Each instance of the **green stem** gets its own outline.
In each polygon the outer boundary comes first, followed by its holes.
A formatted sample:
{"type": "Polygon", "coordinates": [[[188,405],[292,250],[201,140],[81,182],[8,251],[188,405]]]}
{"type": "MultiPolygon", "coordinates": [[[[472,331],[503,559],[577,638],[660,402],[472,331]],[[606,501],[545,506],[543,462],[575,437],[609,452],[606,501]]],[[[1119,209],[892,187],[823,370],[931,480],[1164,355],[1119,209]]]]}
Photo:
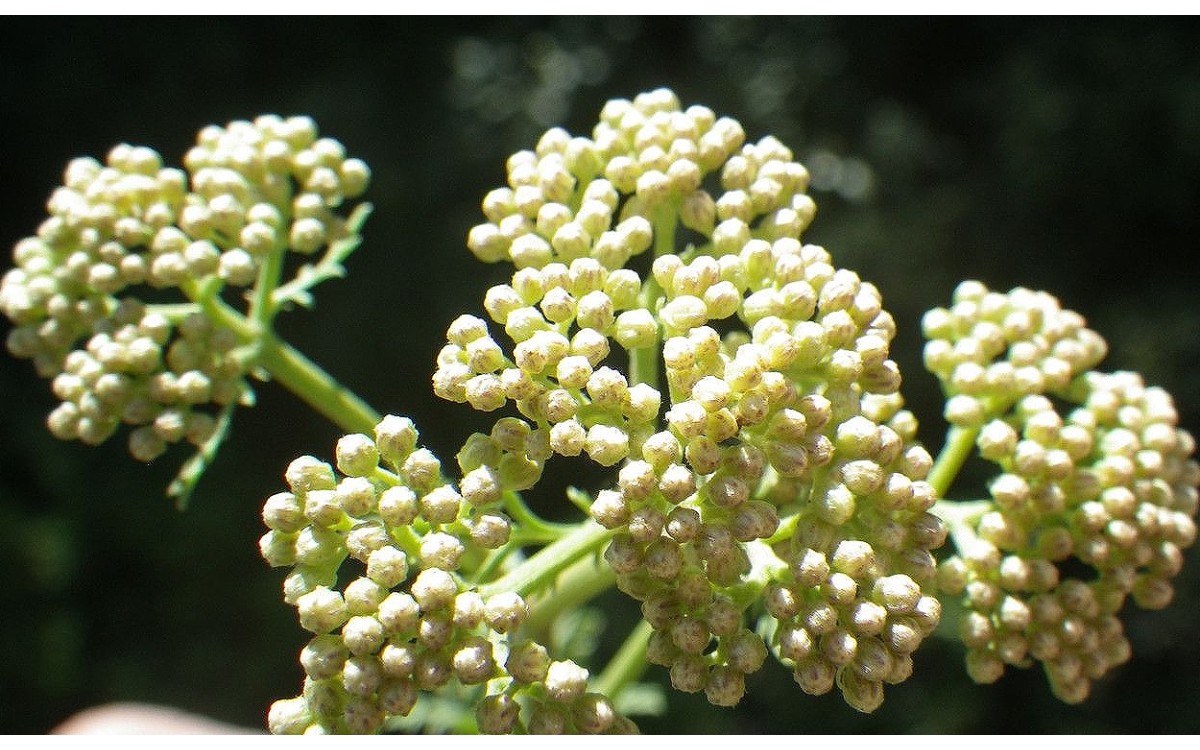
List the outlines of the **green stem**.
{"type": "Polygon", "coordinates": [[[271,330],[272,321],[277,310],[277,306],[273,304],[272,297],[281,279],[286,248],[283,244],[277,243],[267,254],[260,266],[258,276],[250,302],[247,318],[264,331],[271,330]]]}
{"type": "Polygon", "coordinates": [[[526,597],[549,586],[562,571],[584,556],[597,552],[614,533],[588,520],[580,524],[574,531],[543,548],[515,569],[501,578],[480,588],[480,593],[485,599],[503,592],[514,592],[526,597]]]}
{"type": "Polygon", "coordinates": [[[545,543],[556,540],[575,528],[575,524],[554,523],[541,518],[526,505],[520,493],[510,490],[503,493],[505,508],[512,519],[517,522],[521,532],[527,541],[545,543]]]}
{"type": "Polygon", "coordinates": [[[544,636],[555,619],[562,613],[576,609],[610,588],[617,578],[613,570],[596,555],[588,555],[577,560],[557,577],[553,585],[531,610],[525,624],[527,631],[537,637],[544,636]]]}
{"type": "Polygon", "coordinates": [[[977,538],[974,528],[975,524],[982,515],[995,507],[991,500],[953,501],[942,499],[936,502],[930,512],[943,520],[947,525],[950,536],[957,551],[961,553],[977,538]]]}
{"type": "Polygon", "coordinates": [[[945,496],[974,447],[980,428],[963,428],[954,426],[948,431],[946,440],[927,478],[928,483],[932,485],[938,497],[945,496]]]}
{"type": "Polygon", "coordinates": [[[654,631],[652,626],[646,620],[640,620],[616,654],[612,658],[599,676],[595,678],[590,689],[615,701],[617,697],[625,687],[639,678],[647,667],[646,654],[650,638],[654,631]]]}
{"type": "MultiPolygon", "coordinates": [[[[678,207],[672,202],[661,205],[655,213],[652,225],[654,240],[653,254],[655,258],[674,252],[678,207]]],[[[646,383],[657,389],[658,385],[659,354],[661,348],[658,341],[653,345],[630,350],[629,377],[630,384],[646,383]]],[[[639,295],[638,304],[652,313],[656,313],[659,302],[663,295],[663,291],[652,273],[648,273],[639,295]]]]}
{"type": "Polygon", "coordinates": [[[375,410],[309,359],[272,333],[267,332],[263,337],[257,362],[278,381],[323,415],[348,432],[371,434],[381,417],[375,410]]]}
{"type": "Polygon", "coordinates": [[[359,432],[370,434],[381,417],[377,412],[321,368],[269,330],[264,330],[230,307],[217,294],[219,287],[209,284],[202,285],[194,282],[181,286],[186,294],[199,305],[204,314],[215,323],[230,330],[243,341],[256,347],[256,356],[253,363],[263,368],[282,384],[332,422],[348,432],[359,432]]]}

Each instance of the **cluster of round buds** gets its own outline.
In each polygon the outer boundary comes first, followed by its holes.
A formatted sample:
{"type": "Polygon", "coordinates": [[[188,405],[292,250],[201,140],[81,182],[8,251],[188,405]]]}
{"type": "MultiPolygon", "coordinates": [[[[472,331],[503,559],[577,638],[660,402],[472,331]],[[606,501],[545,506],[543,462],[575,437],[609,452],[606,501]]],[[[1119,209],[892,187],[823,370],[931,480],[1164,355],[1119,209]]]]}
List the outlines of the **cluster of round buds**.
{"type": "Polygon", "coordinates": [[[1062,308],[1057,298],[1047,293],[1018,288],[1006,294],[991,291],[979,281],[965,281],[956,288],[951,308],[935,308],[926,313],[922,325],[927,342],[924,352],[925,367],[939,378],[947,395],[945,417],[950,424],[965,428],[977,428],[1024,396],[1047,393],[1060,394],[1080,374],[1093,368],[1107,354],[1106,342],[1087,326],[1081,314],[1062,308]]]}
{"type": "MultiPolygon", "coordinates": [[[[269,723],[273,732],[377,732],[390,717],[408,715],[422,693],[434,692],[452,682],[472,687],[511,677],[507,693],[484,700],[478,711],[485,731],[513,730],[519,717],[515,697],[519,691],[534,692],[553,703],[543,713],[570,717],[564,728],[603,731],[627,725],[608,704],[586,696],[567,667],[551,665],[542,648],[517,636],[528,613],[523,597],[507,591],[484,597],[471,573],[487,551],[502,546],[508,539],[508,519],[488,507],[499,495],[499,487],[486,488],[491,470],[469,472],[458,489],[444,479],[439,461],[426,449],[418,447],[418,434],[410,419],[389,415],[379,422],[371,436],[351,433],[337,443],[335,466],[311,456],[297,458],[286,470],[288,490],[269,497],[261,514],[269,530],[260,541],[260,552],[271,566],[292,566],[284,584],[284,599],[297,608],[301,625],[315,635],[299,656],[307,677],[301,696],[274,704],[269,723]],[[348,557],[358,562],[360,573],[338,586],[339,570],[348,557]]],[[[510,424],[498,426],[491,440],[506,447],[521,429],[510,424]]]]}
{"type": "Polygon", "coordinates": [[[638,731],[636,725],[617,711],[609,698],[587,690],[589,671],[568,660],[552,661],[546,649],[535,641],[520,641],[508,649],[504,667],[511,680],[506,690],[485,696],[476,706],[476,721],[481,732],[488,734],[511,734],[519,731],[530,734],[632,734],[638,731]]]}
{"type": "Polygon", "coordinates": [[[658,321],[639,301],[643,281],[629,269],[609,270],[592,258],[579,258],[566,265],[559,263],[517,270],[509,284],[495,286],[487,292],[484,304],[488,314],[514,344],[509,348],[494,340],[482,318],[463,314],[450,325],[433,380],[435,394],[486,412],[499,409],[511,401],[522,414],[545,430],[551,451],[563,455],[586,454],[605,467],[627,458],[650,433],[661,406],[660,393],[647,383],[630,386],[625,375],[603,364],[610,353],[610,338],[628,349],[644,348],[658,342],[658,321]]]}
{"type": "Polygon", "coordinates": [[[48,202],[49,216],[34,235],[17,242],[13,252],[15,266],[0,280],[0,308],[15,324],[6,341],[12,355],[33,360],[41,376],[55,379],[54,391],[64,402],[49,418],[55,435],[97,443],[110,435],[121,421],[153,427],[131,433],[131,450],[139,460],[148,460],[182,437],[202,441],[208,417],[191,413],[191,407],[208,402],[227,403],[241,392],[237,359],[226,356],[235,342],[231,333],[179,313],[176,307],[140,304],[138,287],[178,288],[193,301],[203,280],[244,287],[255,281],[263,258],[289,250],[309,254],[347,236],[346,220],[334,211],[347,199],[364,192],[370,172],[360,159],[347,159],[341,144],[319,136],[309,117],[266,117],[205,128],[184,161],[188,171],[165,167],[159,155],[150,148],[122,145],[111,150],[104,164],[90,158],[73,159],[48,202]]]}
{"type": "Polygon", "coordinates": [[[183,235],[155,236],[150,249],[157,243],[173,246],[159,252],[179,252],[186,239],[185,259],[192,242],[207,242],[218,251],[216,270],[225,282],[241,286],[253,282],[260,259],[284,247],[306,256],[346,236],[345,218],[335,212],[346,200],[360,196],[369,184],[370,170],[361,159],[347,157],[344,146],[335,139],[320,137],[311,118],[264,115],[251,122],[235,121],[223,128],[211,125],[200,132],[196,145],[186,154],[185,164],[192,176],[192,192],[187,195],[176,222],[183,235]]]}
{"type": "Polygon", "coordinates": [[[911,442],[915,419],[900,408],[898,397],[866,393],[859,400],[859,412],[839,419],[828,397],[809,395],[771,420],[764,437],[786,445],[807,446],[796,464],[771,494],[782,515],[794,518],[793,534],[774,543],[774,552],[783,563],[764,592],[765,609],[777,622],[772,643],[776,655],[793,670],[795,680],[805,692],[819,696],[838,686],[848,704],[865,713],[877,709],[884,699],[884,685],[902,683],[912,672],[912,654],[940,620],[941,603],[932,595],[936,566],[932,553],[946,541],[946,525],[930,511],[938,497],[925,478],[933,462],[926,450],[911,442]]]}
{"type": "Polygon", "coordinates": [[[234,350],[239,341],[229,330],[216,327],[200,313],[191,313],[176,324],[132,298],[117,304],[112,315],[99,322],[85,347],[67,354],[61,371],[52,378],[52,391],[62,401],[47,417],[51,433],[63,440],[76,439],[94,446],[107,438],[123,423],[135,426],[129,435],[129,450],[136,460],[149,462],[164,452],[170,444],[185,440],[200,447],[214,431],[215,419],[206,407],[229,405],[246,394],[242,364],[234,350]]]}
{"type": "MultiPolygon", "coordinates": [[[[869,712],[882,702],[882,683],[903,681],[911,671],[911,653],[938,622],[939,602],[921,591],[931,583],[935,563],[930,552],[945,541],[944,525],[928,512],[937,497],[924,478],[933,461],[921,447],[912,444],[916,425],[898,393],[900,372],[887,355],[896,328],[876,289],[848,270],[834,268],[827,251],[786,236],[771,243],[746,235],[724,255],[698,257],[687,265],[674,255],[657,259],[653,271],[668,300],[659,313],[670,336],[664,343],[664,361],[673,404],[666,418],[693,472],[710,474],[722,443],[736,436],[740,452],[758,456],[757,473],[740,479],[751,496],[770,501],[771,514],[786,519],[788,532],[773,544],[779,572],[764,594],[767,611],[779,621],[773,646],[807,692],[821,695],[837,684],[850,705],[869,712]],[[707,322],[737,314],[751,333],[720,338],[707,322]],[[771,482],[759,487],[763,468],[770,469],[771,482]]],[[[727,484],[720,470],[697,482],[702,491],[716,478],[719,497],[727,484]]]]}
{"type": "Polygon", "coordinates": [[[1055,695],[1069,704],[1086,699],[1092,682],[1129,658],[1130,648],[1117,615],[1128,597],[1148,610],[1165,607],[1174,595],[1170,579],[1180,571],[1183,551],[1195,541],[1200,467],[1192,457],[1196,445],[1191,435],[1177,426],[1177,415],[1170,396],[1159,388],[1145,386],[1138,374],[1086,372],[1060,393],[1064,401],[1078,406],[1064,414],[1045,396],[1025,396],[1006,414],[983,425],[976,440],[980,454],[1002,470],[990,483],[990,502],[970,527],[972,541],[940,566],[940,583],[948,593],[963,594],[968,611],[961,635],[968,648],[967,667],[974,680],[986,683],[1000,678],[1007,665],[1026,666],[1031,659],[1041,661],[1055,695]],[[1080,578],[1073,572],[1083,567],[1091,572],[1080,578]]]}
{"type": "Polygon", "coordinates": [[[63,361],[76,343],[112,312],[112,297],[129,287],[157,277],[147,249],[156,232],[173,228],[187,192],[187,176],[183,171],[163,167],[159,155],[147,148],[124,145],[112,149],[104,166],[90,157],[73,160],[65,170],[64,185],[55,190],[48,202],[49,217],[40,226],[36,235],[20,240],[13,249],[14,268],[7,272],[0,283],[0,307],[16,326],[9,336],[9,349],[14,355],[33,359],[41,376],[50,377],[62,370],[63,361]]]}
{"type": "Polygon", "coordinates": [[[708,446],[704,458],[684,446],[670,430],[654,433],[642,444],[639,460],[630,460],[619,470],[617,488],[599,491],[591,507],[592,518],[615,533],[604,555],[616,575],[619,588],[641,602],[643,616],[654,629],[646,659],[669,668],[672,684],[682,692],[702,692],[715,705],[734,706],[745,692],[745,676],[760,669],[768,652],[761,638],[746,626],[744,612],[750,602],[736,602],[727,592],[751,572],[756,541],[775,533],[780,522],[774,505],[751,497],[767,469],[762,452],[748,445],[708,446]],[[690,466],[701,462],[712,464],[703,474],[690,466]]]}
{"type": "Polygon", "coordinates": [[[931,555],[946,533],[928,512],[935,495],[923,480],[932,460],[914,444],[915,421],[898,394],[900,376],[887,351],[896,329],[874,286],[835,266],[826,250],[799,241],[815,213],[805,168],[773,137],[745,145],[741,126],[700,106],[682,110],[674,94],[661,90],[606,105],[591,139],[572,138],[557,128],[509,161],[509,186],[489,193],[482,206],[489,222],[472,229],[467,245],[484,261],[511,260],[518,268],[511,284],[492,288],[484,306],[517,344],[512,358],[488,336],[484,322],[468,316],[453,324],[433,382],[441,396],[489,410],[511,402],[539,427],[549,426],[551,451],[566,455],[587,454],[605,466],[624,461],[616,487],[596,494],[592,518],[615,533],[606,554],[622,589],[642,602],[645,617],[655,629],[648,658],[669,668],[674,686],[731,706],[743,697],[744,676],[760,668],[769,648],[744,622],[753,602],[729,595],[741,583],[763,588],[773,570],[768,607],[792,636],[782,654],[810,693],[827,692],[837,680],[851,703],[867,711],[878,705],[880,681],[906,678],[911,652],[938,620],[937,601],[921,593],[936,569],[931,555]],[[601,365],[612,338],[630,351],[659,346],[670,398],[662,422],[659,393],[601,365]],[[860,550],[852,573],[828,568],[821,580],[789,571],[818,555],[842,562],[850,548],[860,550]],[[802,607],[834,590],[829,619],[804,631],[802,607]],[[677,253],[668,218],[701,236],[705,243],[677,253]],[[620,266],[652,246],[656,256],[645,278],[620,266]],[[738,320],[745,329],[722,337],[712,325],[738,320]],[[798,632],[808,632],[816,645],[801,654],[798,632]],[[865,610],[879,617],[861,625],[865,610]]]}
{"type": "Polygon", "coordinates": [[[743,149],[744,131],[734,119],[716,117],[710,109],[695,105],[684,110],[674,93],[662,88],[629,100],[616,99],[605,104],[591,138],[573,137],[558,127],[545,133],[534,151],[520,151],[508,160],[508,186],[491,191],[482,202],[487,222],[471,229],[467,246],[484,262],[511,261],[520,269],[590,257],[608,268],[618,268],[650,246],[647,227],[661,205],[678,205],[681,223],[707,237],[713,236],[718,218],[724,234],[757,220],[769,234],[774,229],[796,233],[813,217],[813,202],[802,194],[809,176],[773,138],[743,149]],[[720,171],[728,192],[717,201],[701,186],[706,176],[720,171]]]}
{"type": "Polygon", "coordinates": [[[698,189],[704,173],[716,167],[740,146],[744,136],[733,120],[717,121],[711,111],[696,106],[683,113],[674,94],[663,89],[638,96],[634,102],[615,100],[607,104],[592,138],[572,137],[558,127],[545,133],[534,151],[520,151],[508,160],[508,186],[488,193],[482,207],[489,221],[472,229],[467,244],[480,259],[488,262],[511,260],[518,268],[539,267],[554,260],[566,262],[583,257],[593,257],[609,268],[622,267],[630,257],[646,250],[650,245],[637,237],[631,241],[629,229],[635,227],[636,235],[655,205],[672,196],[683,198],[698,189]]]}

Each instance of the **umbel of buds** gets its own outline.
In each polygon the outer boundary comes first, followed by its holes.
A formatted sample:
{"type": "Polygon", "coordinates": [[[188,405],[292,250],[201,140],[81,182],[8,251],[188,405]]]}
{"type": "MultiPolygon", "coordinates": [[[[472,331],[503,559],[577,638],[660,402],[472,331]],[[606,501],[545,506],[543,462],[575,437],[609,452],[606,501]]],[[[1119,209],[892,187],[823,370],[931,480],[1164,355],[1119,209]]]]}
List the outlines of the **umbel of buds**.
{"type": "Polygon", "coordinates": [[[306,675],[302,695],[273,704],[268,723],[272,733],[377,733],[389,718],[409,715],[422,695],[455,686],[474,692],[478,730],[494,734],[516,731],[606,733],[635,730],[606,697],[588,692],[588,671],[568,660],[553,660],[544,646],[521,632],[529,610],[521,594],[506,589],[490,593],[479,577],[481,563],[510,541],[511,521],[496,509],[504,483],[496,465],[483,464],[469,472],[458,489],[443,479],[440,462],[426,449],[417,447],[418,434],[410,419],[388,415],[378,423],[372,435],[350,434],[337,442],[336,467],[311,456],[295,459],[285,472],[289,489],[268,498],[262,516],[270,530],[260,540],[261,553],[271,565],[292,567],[284,583],[285,600],[297,608],[301,625],[315,635],[299,656],[306,675]]]}
{"type": "Polygon", "coordinates": [[[13,251],[14,266],[0,280],[0,309],[14,324],[6,343],[13,355],[32,360],[39,374],[51,380],[53,393],[61,401],[47,418],[51,433],[60,438],[98,445],[128,423],[128,448],[136,460],[150,462],[180,440],[200,447],[219,437],[219,423],[235,404],[252,401],[247,375],[260,366],[294,385],[296,379],[272,362],[282,345],[270,336],[270,321],[284,304],[307,301],[307,288],[337,272],[338,262],[354,248],[365,210],[346,218],[339,209],[366,189],[370,174],[363,161],[347,157],[340,142],[320,136],[310,118],[269,116],[204,128],[184,160],[186,169],[166,167],[158,153],[146,147],[122,145],[112,149],[104,163],[91,158],[73,159],[47,204],[49,215],[34,235],[18,241],[13,251]],[[323,250],[325,257],[282,288],[279,281],[289,256],[309,256],[323,250]]]}
{"type": "Polygon", "coordinates": [[[148,462],[183,440],[199,448],[171,492],[185,498],[222,438],[235,405],[251,401],[251,375],[277,380],[344,430],[331,458],[298,457],[262,509],[261,556],[287,572],[282,593],[311,637],[298,656],[305,675],[298,696],[274,703],[267,722],[275,733],[362,733],[421,728],[421,718],[457,706],[456,727],[488,733],[628,733],[639,703],[625,689],[653,664],[673,687],[727,708],[744,699],[748,677],[773,659],[811,696],[837,691],[852,708],[869,713],[914,672],[914,653],[953,607],[971,679],[992,683],[1011,667],[1043,666],[1054,694],[1070,704],[1085,700],[1093,683],[1132,656],[1119,616],[1127,600],[1149,610],[1168,606],[1185,551],[1195,541],[1200,469],[1169,395],[1132,372],[1099,372],[1106,342],[1050,294],[1018,288],[1004,295],[969,281],[923,319],[925,365],[942,382],[949,433],[936,458],[919,441],[890,349],[898,330],[878,288],[803,237],[815,214],[806,170],[775,137],[749,141],[740,124],[661,89],[607,103],[588,137],[555,128],[507,161],[507,184],[487,193],[466,247],[483,263],[512,263],[512,274],[450,323],[431,380],[436,396],[495,416],[488,430],[467,435],[450,466],[424,447],[410,418],[380,415],[275,335],[272,324],[281,309],[312,303],[311,288],[343,273],[368,207],[344,211],[366,188],[370,170],[303,117],[269,117],[204,129],[178,170],[145,147],[119,146],[105,160],[72,161],[36,235],[19,241],[0,287],[0,307],[13,323],[7,348],[33,363],[60,402],[47,419],[53,435],[96,445],[127,423],[130,452],[148,462]],[[565,616],[614,586],[638,603],[642,619],[606,667],[590,671],[557,638],[565,616]],[[549,462],[589,461],[609,472],[601,483],[537,503],[559,511],[543,520],[525,503],[549,462]],[[958,472],[972,454],[996,466],[984,498],[949,500],[958,472]]]}
{"type": "Polygon", "coordinates": [[[338,443],[337,470],[314,458],[298,459],[287,471],[290,490],[267,501],[262,552],[273,565],[293,565],[284,594],[316,636],[303,653],[305,692],[271,710],[273,731],[373,731],[410,712],[421,694],[455,683],[473,701],[478,729],[489,732],[625,731],[633,727],[612,708],[630,675],[611,665],[588,693],[586,669],[555,657],[538,638],[555,617],[612,583],[639,602],[644,621],[621,652],[666,669],[673,687],[731,707],[744,697],[747,677],[773,656],[809,695],[838,690],[849,705],[868,713],[913,672],[913,654],[939,623],[943,605],[962,606],[969,675],[990,682],[1008,666],[1042,661],[1056,696],[1082,701],[1092,681],[1130,656],[1117,614],[1128,594],[1143,606],[1163,607],[1194,530],[1200,474],[1168,396],[1129,373],[1096,373],[1105,342],[1048,294],[1017,290],[1002,296],[973,281],[960,286],[952,308],[925,316],[926,364],[943,382],[951,431],[936,461],[920,444],[889,349],[897,328],[877,288],[801,237],[815,213],[805,168],[773,137],[749,144],[739,124],[659,90],[606,104],[590,138],[555,129],[508,160],[508,183],[483,198],[485,222],[470,230],[466,244],[482,262],[512,262],[512,277],[484,293],[482,308],[452,320],[432,378],[435,395],[498,416],[491,430],[465,440],[454,479],[418,442],[410,421],[395,416],[338,443]],[[583,457],[613,472],[608,485],[571,496],[590,517],[575,524],[553,524],[536,517],[520,499],[558,457],[583,457]],[[1000,467],[987,500],[961,503],[943,499],[966,456],[975,450],[1000,467]],[[1071,559],[1093,567],[1096,576],[1076,581],[1063,571],[1071,559]],[[347,557],[366,567],[357,579],[337,572],[347,557]],[[950,536],[955,549],[934,557],[950,536]]]}
{"type": "Polygon", "coordinates": [[[1118,615],[1129,596],[1141,608],[1161,609],[1172,601],[1171,580],[1181,569],[1183,553],[1195,540],[1200,468],[1193,458],[1195,439],[1177,426],[1178,417],[1169,395],[1132,372],[1104,373],[1091,369],[1105,353],[1104,341],[1048,295],[1017,289],[1004,296],[976,283],[964,283],[957,290],[952,308],[931,310],[924,319],[927,366],[941,378],[948,395],[946,418],[960,431],[955,440],[974,443],[979,455],[998,466],[986,500],[973,504],[962,517],[960,549],[940,565],[939,580],[945,593],[961,596],[967,611],[961,627],[969,675],[981,684],[996,681],[1008,667],[1041,662],[1055,696],[1071,704],[1085,700],[1093,682],[1132,656],[1118,615]]]}

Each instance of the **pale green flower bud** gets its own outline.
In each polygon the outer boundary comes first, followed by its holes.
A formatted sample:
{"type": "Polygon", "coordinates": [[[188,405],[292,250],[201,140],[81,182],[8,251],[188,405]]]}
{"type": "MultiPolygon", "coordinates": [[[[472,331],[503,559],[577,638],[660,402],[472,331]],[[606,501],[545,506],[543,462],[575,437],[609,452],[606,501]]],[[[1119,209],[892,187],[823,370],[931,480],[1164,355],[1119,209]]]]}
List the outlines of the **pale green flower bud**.
{"type": "Polygon", "coordinates": [[[295,533],[306,525],[306,520],[303,514],[303,507],[294,494],[289,492],[281,492],[271,496],[264,504],[262,516],[264,522],[270,529],[287,533],[295,533]]]}
{"type": "MultiPolygon", "coordinates": [[[[224,281],[235,286],[247,286],[253,282],[257,274],[257,264],[249,253],[239,248],[233,248],[221,254],[218,266],[218,276],[224,281]]],[[[158,269],[156,278],[162,283],[173,275],[182,278],[182,273],[175,273],[179,269],[174,269],[165,261],[158,269]]]]}
{"type": "Polygon", "coordinates": [[[345,602],[341,594],[324,586],[320,586],[297,599],[297,606],[302,627],[319,635],[331,632],[345,623],[349,615],[345,602]]]}
{"type": "Polygon", "coordinates": [[[498,549],[508,543],[511,532],[511,525],[507,517],[502,514],[493,512],[479,514],[475,519],[468,519],[466,523],[473,543],[484,549],[498,549]]]}
{"type": "Polygon", "coordinates": [[[540,682],[544,680],[551,662],[550,658],[545,648],[536,642],[526,641],[510,649],[509,655],[505,663],[505,668],[513,678],[519,682],[529,683],[540,682]]]}
{"type": "Polygon", "coordinates": [[[418,449],[410,454],[398,467],[401,475],[407,483],[415,490],[421,491],[430,490],[437,486],[441,480],[440,471],[440,462],[428,449],[418,449]]]}
{"type": "Polygon", "coordinates": [[[462,497],[450,485],[442,485],[421,496],[420,503],[421,517],[431,523],[452,523],[458,516],[458,511],[462,504],[462,497]]]}
{"type": "Polygon", "coordinates": [[[339,502],[335,491],[327,490],[312,490],[305,494],[304,514],[314,526],[324,529],[328,529],[341,523],[345,519],[345,514],[339,502]]]}
{"type": "Polygon", "coordinates": [[[292,491],[298,493],[303,493],[314,490],[333,490],[336,486],[336,481],[333,469],[330,465],[312,456],[304,456],[294,460],[290,463],[285,475],[288,484],[292,491]]]}
{"type": "Polygon", "coordinates": [[[341,481],[335,491],[335,499],[339,507],[347,514],[354,517],[362,517],[367,515],[375,508],[376,502],[375,489],[369,480],[364,477],[351,476],[341,481]]]}
{"type": "Polygon", "coordinates": [[[383,679],[383,672],[378,660],[372,657],[363,655],[349,657],[344,667],[342,675],[342,684],[347,693],[353,696],[365,697],[375,692],[382,683],[383,679]]]}
{"type": "Polygon", "coordinates": [[[640,348],[655,345],[658,335],[658,323],[654,317],[649,311],[642,308],[624,311],[616,317],[613,337],[626,349],[640,348]]]}
{"type": "Polygon", "coordinates": [[[392,592],[379,604],[377,618],[390,634],[402,636],[409,634],[414,630],[418,622],[420,614],[420,608],[414,597],[407,593],[401,592],[392,592]]]}
{"type": "Polygon", "coordinates": [[[680,209],[680,224],[700,234],[707,236],[712,233],[717,215],[717,207],[711,195],[706,190],[693,190],[684,200],[680,209]]]}
{"type": "Polygon", "coordinates": [[[448,606],[458,592],[458,587],[452,576],[444,570],[437,568],[428,568],[420,572],[414,580],[411,589],[412,595],[424,612],[443,608],[448,606]]]}
{"type": "Polygon", "coordinates": [[[687,332],[691,329],[705,324],[708,319],[708,310],[703,300],[695,296],[686,295],[670,300],[659,312],[660,318],[670,331],[677,332],[687,332]]]}
{"type": "Polygon", "coordinates": [[[360,615],[350,618],[343,627],[342,634],[342,639],[351,653],[357,656],[363,656],[374,653],[383,645],[385,637],[383,626],[375,617],[360,615]]]}
{"type": "Polygon", "coordinates": [[[300,661],[308,677],[314,680],[323,680],[331,678],[339,674],[342,670],[345,662],[349,655],[347,648],[339,637],[330,635],[314,637],[303,649],[300,656],[300,661]]]}
{"type": "Polygon", "coordinates": [[[276,701],[271,705],[268,716],[268,729],[274,735],[288,735],[304,733],[315,720],[309,710],[307,701],[303,696],[295,698],[276,701]]]}
{"type": "Polygon", "coordinates": [[[407,526],[417,517],[420,507],[416,493],[410,488],[403,486],[397,486],[386,489],[378,498],[378,511],[386,523],[391,526],[407,526]]]}
{"type": "Polygon", "coordinates": [[[492,654],[492,646],[486,639],[478,637],[471,637],[456,651],[453,657],[454,671],[459,680],[464,684],[478,684],[491,678],[495,671],[496,667],[492,654]]]}
{"type": "Polygon", "coordinates": [[[611,490],[600,490],[590,507],[591,515],[598,523],[606,528],[615,529],[628,523],[630,511],[628,503],[621,493],[611,490]]]}
{"type": "Polygon", "coordinates": [[[510,734],[516,726],[520,713],[520,707],[514,698],[507,694],[503,694],[485,696],[476,706],[476,721],[481,733],[488,734],[510,734]]]}
{"type": "Polygon", "coordinates": [[[389,546],[381,546],[368,553],[366,563],[366,573],[369,578],[384,587],[389,588],[397,586],[407,578],[408,572],[408,564],[407,557],[404,552],[395,547],[389,546]]]}
{"type": "Polygon", "coordinates": [[[519,627],[528,615],[528,611],[523,599],[515,593],[505,592],[492,597],[487,601],[485,609],[485,620],[492,629],[499,633],[509,632],[519,627]]]}
{"type": "Polygon", "coordinates": [[[569,704],[579,699],[586,689],[587,685],[588,672],[571,661],[552,661],[548,667],[544,681],[547,696],[556,702],[569,704]]]}
{"type": "Polygon", "coordinates": [[[421,540],[420,557],[422,567],[427,568],[434,567],[449,571],[457,570],[460,558],[465,551],[463,544],[455,537],[442,532],[431,532],[421,540]]]}
{"type": "Polygon", "coordinates": [[[260,538],[259,544],[260,554],[271,567],[278,567],[291,565],[296,562],[295,545],[295,534],[291,533],[272,530],[260,538]]]}

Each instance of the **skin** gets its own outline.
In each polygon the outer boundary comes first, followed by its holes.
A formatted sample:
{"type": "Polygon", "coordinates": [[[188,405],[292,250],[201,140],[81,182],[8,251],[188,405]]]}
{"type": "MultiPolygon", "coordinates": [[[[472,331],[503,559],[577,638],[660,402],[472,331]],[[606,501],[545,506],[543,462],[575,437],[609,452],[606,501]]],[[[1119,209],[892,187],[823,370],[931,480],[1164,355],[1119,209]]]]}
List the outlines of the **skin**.
{"type": "Polygon", "coordinates": [[[69,717],[62,723],[52,729],[50,734],[135,735],[222,735],[259,733],[251,729],[221,722],[169,707],[138,703],[110,703],[86,709],[69,717]]]}

